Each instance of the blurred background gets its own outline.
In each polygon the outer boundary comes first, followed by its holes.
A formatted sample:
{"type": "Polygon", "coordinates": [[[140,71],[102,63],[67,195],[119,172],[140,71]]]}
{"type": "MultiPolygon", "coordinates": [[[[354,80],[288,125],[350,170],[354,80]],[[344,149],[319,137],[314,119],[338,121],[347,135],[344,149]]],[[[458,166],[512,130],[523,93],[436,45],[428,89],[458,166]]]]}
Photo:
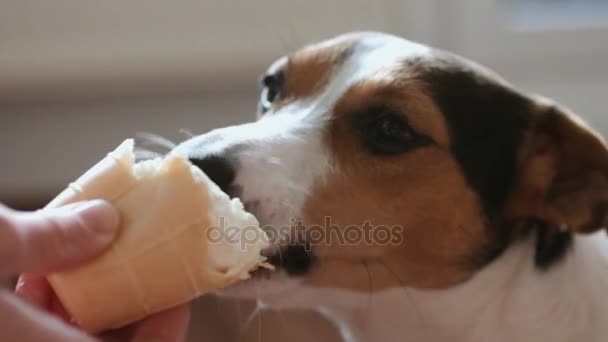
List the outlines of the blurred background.
{"type": "MultiPolygon", "coordinates": [[[[546,95],[570,107],[604,134],[608,133],[608,120],[605,103],[608,88],[608,1],[600,0],[334,0],[181,0],[177,1],[143,0],[100,1],[86,0],[0,0],[0,151],[2,158],[0,173],[0,201],[19,208],[37,208],[124,139],[140,132],[152,132],[177,142],[213,128],[252,120],[258,95],[257,76],[276,58],[305,44],[353,30],[381,30],[454,51],[488,65],[525,90],[546,95]]],[[[232,341],[337,340],[335,329],[320,317],[309,313],[265,313],[245,322],[255,304],[221,300],[210,297],[197,302],[192,339],[232,341]]]]}

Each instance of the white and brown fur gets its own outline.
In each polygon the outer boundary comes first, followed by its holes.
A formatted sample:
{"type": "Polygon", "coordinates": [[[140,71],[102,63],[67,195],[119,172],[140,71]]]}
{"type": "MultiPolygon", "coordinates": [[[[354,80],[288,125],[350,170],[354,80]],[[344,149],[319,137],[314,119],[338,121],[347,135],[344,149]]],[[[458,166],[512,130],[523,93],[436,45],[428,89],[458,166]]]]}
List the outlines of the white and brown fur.
{"type": "Polygon", "coordinates": [[[279,241],[267,252],[279,270],[266,279],[256,278],[225,291],[229,295],[256,297],[273,307],[298,307],[318,309],[337,323],[346,341],[604,341],[608,336],[608,300],[603,295],[608,287],[608,241],[603,230],[608,217],[608,151],[602,139],[567,110],[547,100],[520,92],[491,72],[460,57],[390,35],[378,33],[352,33],[305,48],[274,63],[266,74],[257,122],[219,129],[191,139],[178,147],[232,195],[240,197],[264,226],[288,226],[297,221],[305,225],[320,224],[326,216],[340,227],[365,222],[404,226],[403,239],[398,245],[355,245],[323,244],[308,246],[306,241],[279,241]]]}

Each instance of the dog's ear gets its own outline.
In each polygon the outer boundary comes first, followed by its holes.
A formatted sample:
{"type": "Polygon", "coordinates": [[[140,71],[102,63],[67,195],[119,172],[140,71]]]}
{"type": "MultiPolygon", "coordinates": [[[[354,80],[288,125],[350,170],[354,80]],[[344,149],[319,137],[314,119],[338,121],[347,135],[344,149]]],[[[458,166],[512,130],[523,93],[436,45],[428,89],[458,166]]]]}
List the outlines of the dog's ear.
{"type": "Polygon", "coordinates": [[[542,222],[550,234],[562,232],[587,233],[593,232],[605,227],[608,222],[608,149],[603,139],[579,118],[568,111],[544,99],[536,99],[531,114],[531,121],[520,153],[519,170],[514,196],[510,202],[511,214],[519,217],[542,222]]]}

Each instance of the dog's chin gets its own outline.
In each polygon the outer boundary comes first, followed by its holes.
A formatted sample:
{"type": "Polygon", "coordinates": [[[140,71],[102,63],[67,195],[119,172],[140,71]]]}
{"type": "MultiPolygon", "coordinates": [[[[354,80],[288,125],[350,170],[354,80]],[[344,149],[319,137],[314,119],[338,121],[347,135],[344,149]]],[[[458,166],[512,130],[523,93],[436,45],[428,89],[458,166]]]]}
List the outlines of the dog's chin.
{"type": "Polygon", "coordinates": [[[252,271],[249,278],[222,289],[216,291],[215,294],[221,297],[225,297],[241,299],[254,299],[270,308],[282,309],[287,308],[302,307],[305,303],[299,303],[299,298],[293,294],[298,293],[298,289],[302,287],[302,274],[297,275],[293,274],[294,264],[298,265],[302,261],[296,258],[286,259],[284,253],[289,249],[276,248],[276,246],[263,253],[268,257],[268,261],[274,268],[273,270],[263,267],[252,271]]]}
{"type": "Polygon", "coordinates": [[[292,306],[294,292],[300,285],[301,280],[290,276],[281,270],[275,270],[259,269],[251,273],[251,278],[241,281],[222,289],[217,290],[214,292],[217,296],[222,297],[242,299],[253,299],[258,300],[270,307],[275,308],[286,308],[292,306]]]}

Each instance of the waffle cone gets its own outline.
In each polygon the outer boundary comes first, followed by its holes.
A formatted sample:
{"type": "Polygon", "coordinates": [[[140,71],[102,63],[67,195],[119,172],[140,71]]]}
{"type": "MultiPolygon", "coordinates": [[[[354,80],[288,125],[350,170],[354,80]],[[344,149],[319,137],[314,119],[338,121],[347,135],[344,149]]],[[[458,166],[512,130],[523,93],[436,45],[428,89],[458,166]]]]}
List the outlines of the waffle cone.
{"type": "Polygon", "coordinates": [[[260,252],[268,243],[254,216],[245,212],[238,198],[231,200],[197,168],[193,166],[183,157],[171,155],[163,159],[134,163],[133,140],[127,140],[82,176],[48,204],[47,209],[83,200],[99,198],[112,202],[120,211],[122,225],[114,244],[97,258],[79,267],[48,276],[50,283],[63,305],[76,323],[92,333],[123,326],[151,314],[189,301],[203,294],[249,277],[249,272],[263,262],[260,252]],[[225,227],[240,229],[240,234],[231,234],[230,239],[221,235],[225,227]],[[247,244],[243,238],[247,229],[247,244]]]}

